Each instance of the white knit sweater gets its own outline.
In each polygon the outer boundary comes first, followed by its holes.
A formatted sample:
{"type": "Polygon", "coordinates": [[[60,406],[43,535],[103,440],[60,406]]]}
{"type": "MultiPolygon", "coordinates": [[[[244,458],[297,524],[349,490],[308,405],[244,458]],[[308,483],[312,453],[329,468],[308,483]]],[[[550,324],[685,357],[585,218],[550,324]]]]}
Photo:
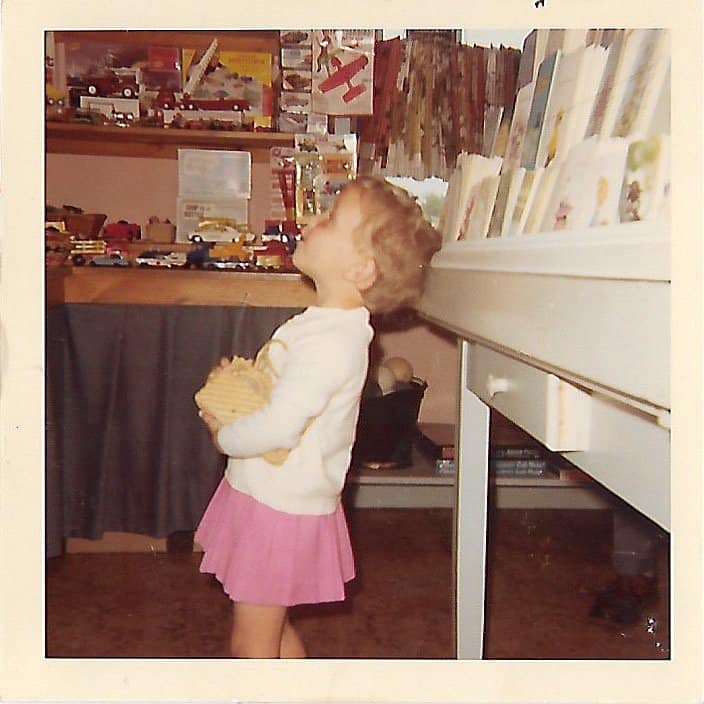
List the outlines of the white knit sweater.
{"type": "Polygon", "coordinates": [[[283,324],[272,336],[286,345],[271,345],[268,353],[278,376],[267,405],[222,427],[216,438],[229,458],[225,476],[232,487],[277,510],[295,514],[328,515],[336,510],[349,465],[362,391],[368,368],[368,350],[373,334],[366,308],[345,309],[322,307],[310,307],[283,324]],[[268,450],[292,449],[285,462],[278,466],[270,464],[260,456],[268,450]]]}

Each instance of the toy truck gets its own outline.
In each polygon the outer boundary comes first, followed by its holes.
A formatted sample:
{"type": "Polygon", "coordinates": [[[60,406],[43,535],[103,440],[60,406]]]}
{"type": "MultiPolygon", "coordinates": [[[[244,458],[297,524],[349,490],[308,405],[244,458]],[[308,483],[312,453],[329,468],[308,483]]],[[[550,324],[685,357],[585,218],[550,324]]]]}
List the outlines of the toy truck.
{"type": "Polygon", "coordinates": [[[118,222],[106,224],[103,228],[103,237],[108,240],[132,240],[141,238],[141,229],[139,225],[133,223],[129,223],[124,220],[119,220],[118,222]]]}
{"type": "Polygon", "coordinates": [[[135,98],[139,92],[138,75],[137,71],[128,69],[116,69],[112,71],[102,75],[89,76],[84,79],[85,89],[88,95],[95,96],[109,97],[118,94],[125,98],[135,98]]]}
{"type": "Polygon", "coordinates": [[[183,252],[163,252],[156,250],[147,250],[135,258],[135,263],[141,267],[160,267],[164,268],[185,267],[187,260],[187,255],[183,252]]]}
{"type": "Polygon", "coordinates": [[[89,262],[94,258],[100,256],[104,256],[106,252],[106,241],[99,239],[83,240],[72,238],[72,247],[70,253],[71,262],[76,266],[81,266],[89,262]]]}
{"type": "Polygon", "coordinates": [[[243,99],[219,98],[212,98],[208,99],[200,98],[194,98],[187,93],[178,94],[167,90],[162,90],[157,94],[155,102],[158,107],[165,110],[170,110],[179,109],[185,111],[205,110],[212,111],[230,111],[243,112],[250,109],[250,101],[243,99]]]}

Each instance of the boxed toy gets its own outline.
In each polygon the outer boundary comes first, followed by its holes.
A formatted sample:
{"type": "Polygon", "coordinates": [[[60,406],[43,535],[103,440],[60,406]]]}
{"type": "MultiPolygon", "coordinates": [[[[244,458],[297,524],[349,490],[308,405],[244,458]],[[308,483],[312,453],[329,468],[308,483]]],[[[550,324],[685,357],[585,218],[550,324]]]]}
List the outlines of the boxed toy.
{"type": "Polygon", "coordinates": [[[189,242],[189,236],[199,231],[199,224],[205,220],[217,221],[229,221],[231,225],[209,231],[207,239],[214,241],[229,241],[238,235],[237,225],[245,226],[248,222],[248,198],[210,198],[186,196],[178,196],[177,201],[177,224],[176,241],[183,242],[189,242]]]}
{"type": "Polygon", "coordinates": [[[249,198],[251,194],[251,156],[250,152],[194,149],[178,149],[178,179],[179,195],[221,199],[230,198],[249,198]]]}

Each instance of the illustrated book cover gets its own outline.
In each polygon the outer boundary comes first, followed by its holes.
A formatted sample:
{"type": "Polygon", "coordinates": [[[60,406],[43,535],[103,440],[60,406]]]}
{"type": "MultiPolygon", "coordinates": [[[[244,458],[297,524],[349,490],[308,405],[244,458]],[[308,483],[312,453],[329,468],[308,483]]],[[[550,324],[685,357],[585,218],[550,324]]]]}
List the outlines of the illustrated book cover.
{"type": "Polygon", "coordinates": [[[542,222],[541,231],[562,230],[571,230],[610,224],[618,221],[618,207],[629,141],[621,138],[603,140],[593,137],[574,146],[561,167],[542,222]]]}

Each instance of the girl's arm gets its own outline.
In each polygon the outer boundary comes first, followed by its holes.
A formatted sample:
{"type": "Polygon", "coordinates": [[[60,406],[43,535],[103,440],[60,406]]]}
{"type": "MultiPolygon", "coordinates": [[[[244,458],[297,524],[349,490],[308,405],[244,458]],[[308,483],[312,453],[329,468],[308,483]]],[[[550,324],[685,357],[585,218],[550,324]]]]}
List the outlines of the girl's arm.
{"type": "Polygon", "coordinates": [[[217,442],[224,453],[235,458],[256,457],[272,450],[282,449],[289,450],[296,446],[308,423],[322,412],[332,396],[344,383],[353,371],[355,362],[344,340],[321,338],[312,336],[290,347],[280,376],[274,386],[268,403],[260,409],[223,426],[216,434],[217,442]]]}

